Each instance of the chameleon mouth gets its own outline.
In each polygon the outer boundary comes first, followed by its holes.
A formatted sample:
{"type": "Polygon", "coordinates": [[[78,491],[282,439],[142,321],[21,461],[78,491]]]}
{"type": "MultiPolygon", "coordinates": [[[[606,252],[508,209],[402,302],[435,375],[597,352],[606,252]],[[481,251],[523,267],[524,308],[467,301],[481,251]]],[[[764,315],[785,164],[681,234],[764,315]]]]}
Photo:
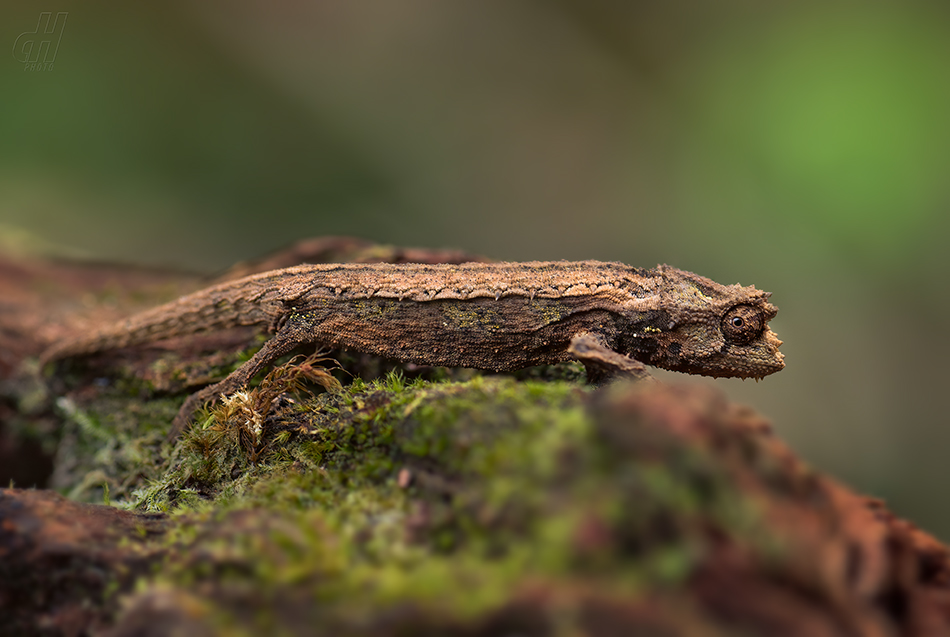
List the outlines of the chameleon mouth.
{"type": "Polygon", "coordinates": [[[757,363],[762,373],[754,375],[756,379],[761,379],[768,375],[781,370],[785,367],[784,354],[778,350],[784,344],[771,329],[766,327],[763,336],[763,356],[758,357],[757,363]]]}
{"type": "Polygon", "coordinates": [[[722,364],[713,374],[700,370],[699,374],[724,377],[754,378],[758,380],[781,370],[785,367],[784,355],[778,349],[783,343],[771,329],[767,327],[756,342],[747,346],[746,351],[741,353],[733,350],[735,357],[722,364]]]}

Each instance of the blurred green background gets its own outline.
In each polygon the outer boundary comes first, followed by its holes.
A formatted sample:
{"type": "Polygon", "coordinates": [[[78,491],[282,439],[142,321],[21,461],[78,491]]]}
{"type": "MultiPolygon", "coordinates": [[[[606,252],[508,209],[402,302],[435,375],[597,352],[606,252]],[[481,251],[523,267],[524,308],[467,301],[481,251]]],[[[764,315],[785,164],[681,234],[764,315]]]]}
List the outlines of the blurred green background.
{"type": "Polygon", "coordinates": [[[97,258],[213,271],[309,236],[344,233],[396,244],[458,247],[504,260],[601,258],[645,266],[666,262],[727,283],[742,282],[772,291],[781,312],[772,325],[783,340],[788,368],[760,383],[665,377],[714,384],[772,417],[781,436],[811,462],[949,541],[950,429],[944,399],[950,392],[947,282],[950,191],[950,6],[945,2],[621,2],[614,0],[427,0],[267,3],[257,0],[143,3],[94,1],[1,4],[0,41],[8,48],[0,79],[0,246],[29,240],[97,258]],[[36,30],[41,11],[68,13],[52,69],[32,70],[22,60],[20,34],[36,30]]]}

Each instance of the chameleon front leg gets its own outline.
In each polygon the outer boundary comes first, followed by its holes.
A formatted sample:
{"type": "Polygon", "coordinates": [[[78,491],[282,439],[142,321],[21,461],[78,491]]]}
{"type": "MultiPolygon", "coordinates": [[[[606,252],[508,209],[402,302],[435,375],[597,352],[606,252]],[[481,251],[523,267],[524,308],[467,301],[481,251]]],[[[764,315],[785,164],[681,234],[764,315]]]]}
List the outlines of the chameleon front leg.
{"type": "Polygon", "coordinates": [[[301,345],[319,340],[311,325],[301,325],[291,319],[280,329],[275,336],[266,342],[254,356],[220,382],[204,388],[188,397],[183,404],[174,419],[167,440],[174,441],[187,427],[195,411],[207,402],[217,400],[220,396],[230,394],[245,386],[259,372],[275,360],[301,345]]]}
{"type": "Polygon", "coordinates": [[[573,357],[584,365],[589,383],[598,383],[616,378],[627,378],[637,380],[651,377],[644,364],[628,356],[619,353],[611,349],[597,336],[589,332],[582,332],[572,338],[568,351],[573,357]]]}

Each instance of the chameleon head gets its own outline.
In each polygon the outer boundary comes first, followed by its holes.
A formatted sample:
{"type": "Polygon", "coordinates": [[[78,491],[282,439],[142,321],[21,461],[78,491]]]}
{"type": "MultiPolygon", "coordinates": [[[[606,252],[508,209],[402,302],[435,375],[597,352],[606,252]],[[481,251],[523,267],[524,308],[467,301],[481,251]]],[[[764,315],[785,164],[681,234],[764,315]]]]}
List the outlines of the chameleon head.
{"type": "Polygon", "coordinates": [[[668,370],[718,377],[761,378],[784,368],[783,354],[778,350],[782,343],[767,324],[777,313],[777,308],[768,302],[770,294],[750,286],[722,285],[703,277],[666,266],[661,266],[657,269],[663,276],[663,294],[668,301],[662,321],[656,321],[635,335],[632,347],[635,357],[668,370]]]}

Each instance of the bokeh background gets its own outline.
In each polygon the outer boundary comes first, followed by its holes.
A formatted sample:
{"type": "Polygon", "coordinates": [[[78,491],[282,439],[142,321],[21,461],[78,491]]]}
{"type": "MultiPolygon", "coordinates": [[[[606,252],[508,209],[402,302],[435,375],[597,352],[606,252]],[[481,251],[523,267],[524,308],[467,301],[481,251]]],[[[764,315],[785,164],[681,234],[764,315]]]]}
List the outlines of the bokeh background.
{"type": "Polygon", "coordinates": [[[940,1],[817,2],[552,0],[363,0],[268,3],[258,0],[146,3],[89,0],[0,4],[0,43],[7,48],[0,69],[0,247],[24,246],[103,259],[213,271],[309,236],[344,233],[404,245],[457,247],[505,260],[598,258],[648,266],[662,261],[729,283],[752,284],[771,291],[781,312],[772,325],[783,340],[788,368],[760,383],[671,377],[713,384],[771,417],[780,435],[814,466],[875,497],[945,540],[950,540],[950,423],[946,417],[950,360],[948,213],[950,190],[950,4],[940,1]],[[59,41],[51,68],[23,63],[22,34],[36,30],[41,11],[68,13],[50,37],[59,41]]]}

